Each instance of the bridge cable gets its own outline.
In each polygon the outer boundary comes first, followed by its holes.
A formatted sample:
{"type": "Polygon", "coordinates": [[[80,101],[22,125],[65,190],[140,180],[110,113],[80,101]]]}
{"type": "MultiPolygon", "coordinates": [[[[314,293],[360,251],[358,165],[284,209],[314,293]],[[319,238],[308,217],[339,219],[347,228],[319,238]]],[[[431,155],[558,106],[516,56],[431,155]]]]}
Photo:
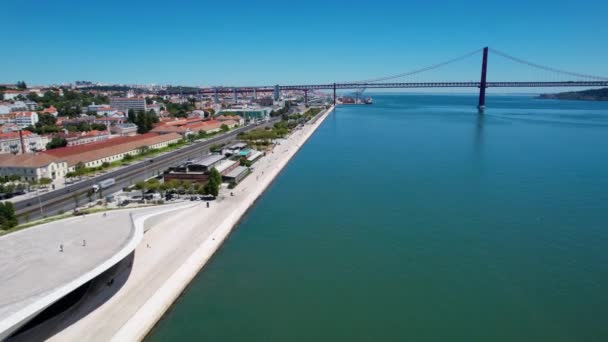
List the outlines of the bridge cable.
{"type": "Polygon", "coordinates": [[[457,57],[441,63],[436,64],[426,67],[418,69],[412,71],[390,76],[353,82],[343,82],[340,84],[351,84],[370,83],[374,83],[404,77],[413,75],[438,68],[461,60],[465,59],[478,53],[484,49],[477,49],[461,56],[457,57]]]}
{"type": "Polygon", "coordinates": [[[597,80],[604,81],[608,80],[608,77],[602,77],[572,72],[550,67],[541,65],[518,58],[492,48],[488,49],[494,53],[508,59],[518,63],[530,66],[536,68],[556,73],[563,74],[580,78],[597,80]]]}

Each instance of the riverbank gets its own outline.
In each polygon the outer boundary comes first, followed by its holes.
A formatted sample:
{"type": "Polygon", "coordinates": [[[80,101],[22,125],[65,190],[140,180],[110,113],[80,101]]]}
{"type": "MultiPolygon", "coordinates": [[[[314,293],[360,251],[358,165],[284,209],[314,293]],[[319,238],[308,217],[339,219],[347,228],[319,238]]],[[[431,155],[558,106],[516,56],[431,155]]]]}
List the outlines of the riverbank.
{"type": "MultiPolygon", "coordinates": [[[[42,330],[36,336],[49,338],[56,341],[79,340],[110,340],[121,341],[141,340],[151,330],[191,281],[200,271],[244,215],[290,160],[333,110],[333,106],[305,125],[302,129],[296,130],[270,153],[257,163],[252,173],[234,190],[223,189],[216,202],[212,202],[209,209],[202,204],[162,218],[149,227],[140,246],[136,249],[133,267],[125,283],[113,297],[91,309],[90,304],[85,303],[79,308],[75,308],[65,320],[73,321],[75,316],[82,315],[76,323],[63,327],[60,323],[48,329],[60,330],[51,332],[42,330]]],[[[86,302],[94,304],[96,298],[91,298],[86,302]]]]}

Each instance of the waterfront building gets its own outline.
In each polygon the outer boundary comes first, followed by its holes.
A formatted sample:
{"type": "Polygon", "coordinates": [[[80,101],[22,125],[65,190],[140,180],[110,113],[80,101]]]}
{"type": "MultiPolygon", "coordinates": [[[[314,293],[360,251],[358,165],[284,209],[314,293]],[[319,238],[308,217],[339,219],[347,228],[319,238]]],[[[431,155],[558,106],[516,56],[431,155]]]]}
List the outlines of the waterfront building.
{"type": "Polygon", "coordinates": [[[228,183],[234,185],[238,184],[238,183],[246,177],[249,173],[250,172],[248,168],[243,166],[238,166],[230,172],[223,176],[223,180],[228,183]]]}
{"type": "Polygon", "coordinates": [[[225,159],[225,156],[220,154],[211,154],[190,163],[187,167],[188,172],[209,172],[213,168],[218,165],[221,161],[225,159]]]}
{"type": "Polygon", "coordinates": [[[130,110],[141,111],[146,111],[147,107],[145,98],[141,97],[129,97],[125,98],[113,97],[110,100],[110,106],[126,113],[130,110]]]}
{"type": "Polygon", "coordinates": [[[251,154],[247,157],[247,161],[254,163],[258,161],[264,154],[263,152],[255,150],[252,150],[251,154]]]}
{"type": "Polygon", "coordinates": [[[220,162],[216,165],[215,164],[215,168],[221,175],[225,175],[229,173],[233,170],[240,165],[240,161],[236,160],[225,159],[220,162]]]}

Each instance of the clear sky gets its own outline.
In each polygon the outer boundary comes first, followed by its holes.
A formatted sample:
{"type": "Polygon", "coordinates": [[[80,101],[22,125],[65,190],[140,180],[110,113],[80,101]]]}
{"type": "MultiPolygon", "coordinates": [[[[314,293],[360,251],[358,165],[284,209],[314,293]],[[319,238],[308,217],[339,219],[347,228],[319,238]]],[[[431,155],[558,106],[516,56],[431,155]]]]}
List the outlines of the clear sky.
{"type": "MultiPolygon", "coordinates": [[[[440,62],[487,45],[519,57],[568,70],[608,76],[608,1],[517,0],[505,1],[334,1],[330,0],[288,1],[182,1],[118,1],[14,0],[1,4],[0,19],[3,29],[0,59],[0,84],[24,80],[30,84],[58,83],[85,80],[113,83],[142,83],[204,85],[255,85],[345,81],[365,79],[398,73],[440,62]]],[[[470,80],[479,78],[480,55],[469,61],[447,67],[429,77],[445,80],[470,80]]],[[[491,56],[489,77],[496,80],[509,79],[516,80],[534,78],[527,69],[498,61],[498,57],[491,56]]]]}

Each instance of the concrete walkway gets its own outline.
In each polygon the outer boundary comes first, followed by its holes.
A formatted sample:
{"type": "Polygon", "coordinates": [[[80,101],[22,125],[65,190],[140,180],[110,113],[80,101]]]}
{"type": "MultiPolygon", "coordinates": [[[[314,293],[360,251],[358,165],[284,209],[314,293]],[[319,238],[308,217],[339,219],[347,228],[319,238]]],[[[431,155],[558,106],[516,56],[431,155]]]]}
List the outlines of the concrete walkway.
{"type": "Polygon", "coordinates": [[[66,321],[78,320],[62,331],[54,331],[54,327],[63,325],[55,323],[51,326],[40,327],[36,333],[28,336],[30,340],[50,339],[52,341],[132,341],[142,339],[221,245],[241,217],[274,179],[291,158],[325,118],[327,113],[318,121],[306,125],[304,129],[296,131],[269,155],[261,159],[255,166],[255,171],[233,190],[223,190],[218,199],[208,209],[204,203],[200,203],[195,207],[164,215],[153,220],[136,251],[132,269],[124,285],[110,298],[91,312],[85,303],[71,312],[71,317],[65,317],[66,321]],[[230,196],[231,191],[236,195],[230,196]]]}

